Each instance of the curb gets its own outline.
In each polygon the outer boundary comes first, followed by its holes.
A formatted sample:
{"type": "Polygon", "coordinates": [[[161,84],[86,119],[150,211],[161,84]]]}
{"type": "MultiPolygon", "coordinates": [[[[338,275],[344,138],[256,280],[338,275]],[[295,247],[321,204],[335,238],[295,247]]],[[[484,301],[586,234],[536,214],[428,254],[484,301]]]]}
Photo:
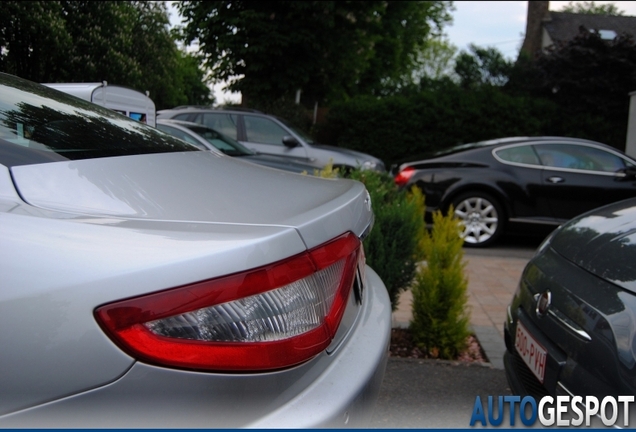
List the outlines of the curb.
{"type": "MultiPolygon", "coordinates": [[[[469,325],[470,329],[477,339],[488,361],[480,363],[481,365],[495,369],[504,370],[503,357],[506,348],[504,343],[498,330],[490,326],[481,326],[469,325]]],[[[403,329],[408,329],[409,323],[401,321],[393,321],[392,328],[403,329]]],[[[451,364],[463,364],[463,362],[440,360],[433,360],[436,361],[445,361],[451,364]]]]}

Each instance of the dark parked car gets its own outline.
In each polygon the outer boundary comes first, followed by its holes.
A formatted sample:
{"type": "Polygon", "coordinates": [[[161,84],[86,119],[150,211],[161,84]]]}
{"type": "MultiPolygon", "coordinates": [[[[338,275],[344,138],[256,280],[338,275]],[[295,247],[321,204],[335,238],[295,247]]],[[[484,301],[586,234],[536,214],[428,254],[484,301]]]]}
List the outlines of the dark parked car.
{"type": "Polygon", "coordinates": [[[636,161],[613,148],[597,142],[565,137],[514,137],[461,145],[433,155],[429,159],[402,164],[395,176],[396,183],[402,187],[419,186],[426,197],[427,213],[440,209],[445,211],[452,205],[455,213],[463,222],[465,244],[469,246],[489,246],[500,236],[504,229],[539,224],[557,226],[584,212],[603,205],[636,196],[636,161]]]}
{"type": "Polygon", "coordinates": [[[158,119],[156,127],[160,130],[178,138],[182,139],[202,149],[220,152],[228,156],[237,157],[242,160],[273,168],[299,173],[313,174],[315,170],[320,169],[320,167],[293,160],[295,159],[269,155],[262,155],[251,150],[234,140],[206,126],[200,124],[175,120],[158,119]]]}
{"type": "Polygon", "coordinates": [[[513,393],[538,398],[549,395],[591,396],[600,397],[636,394],[636,253],[636,198],[605,206],[578,217],[554,231],[539,248],[524,270],[517,290],[508,309],[508,316],[504,325],[506,349],[504,357],[505,370],[513,393]]]}
{"type": "Polygon", "coordinates": [[[331,162],[335,168],[347,169],[358,168],[385,171],[384,163],[379,159],[367,154],[344,148],[318,144],[314,142],[312,138],[283,119],[258,112],[239,110],[225,110],[196,107],[179,107],[172,109],[157,111],[157,118],[183,120],[203,124],[224,134],[238,141],[247,147],[261,154],[268,154],[297,159],[322,168],[331,162]]]}

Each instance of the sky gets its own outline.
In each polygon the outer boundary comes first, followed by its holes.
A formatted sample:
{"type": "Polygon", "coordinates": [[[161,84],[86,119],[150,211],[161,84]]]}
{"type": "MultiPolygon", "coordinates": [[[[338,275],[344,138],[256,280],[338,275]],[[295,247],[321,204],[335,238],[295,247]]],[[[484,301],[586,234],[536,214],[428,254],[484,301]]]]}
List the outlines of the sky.
{"type": "MultiPolygon", "coordinates": [[[[485,47],[495,47],[506,57],[510,59],[516,59],[524,37],[525,31],[527,8],[527,1],[454,1],[453,24],[446,27],[445,31],[451,43],[461,50],[467,50],[470,43],[485,47]]],[[[595,4],[602,4],[613,3],[627,15],[636,16],[636,1],[595,1],[595,4]]],[[[550,10],[557,11],[568,5],[569,1],[550,1],[550,10]]]]}
{"type": "MultiPolygon", "coordinates": [[[[527,1],[454,1],[455,9],[452,13],[453,23],[445,27],[445,32],[451,44],[455,45],[460,50],[467,50],[470,43],[483,47],[496,47],[506,58],[515,59],[521,46],[525,31],[527,7],[527,1]]],[[[613,3],[627,15],[636,16],[636,1],[595,1],[596,4],[613,3]]],[[[227,93],[222,91],[222,84],[218,84],[213,87],[217,103],[222,103],[227,101],[240,102],[240,95],[227,93]]],[[[570,2],[567,1],[550,1],[550,10],[558,11],[570,2]]],[[[167,2],[171,13],[171,23],[174,25],[179,23],[179,18],[174,8],[169,6],[172,2],[167,2]]]]}

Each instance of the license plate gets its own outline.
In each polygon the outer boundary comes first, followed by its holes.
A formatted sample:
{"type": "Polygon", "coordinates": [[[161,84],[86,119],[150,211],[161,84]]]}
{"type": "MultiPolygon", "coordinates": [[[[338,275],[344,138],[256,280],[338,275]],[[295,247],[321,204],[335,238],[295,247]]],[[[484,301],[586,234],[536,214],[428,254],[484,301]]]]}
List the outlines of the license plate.
{"type": "Polygon", "coordinates": [[[526,328],[518,321],[515,340],[515,348],[529,368],[541,383],[543,383],[544,379],[547,360],[547,352],[545,348],[539,344],[526,328]]]}

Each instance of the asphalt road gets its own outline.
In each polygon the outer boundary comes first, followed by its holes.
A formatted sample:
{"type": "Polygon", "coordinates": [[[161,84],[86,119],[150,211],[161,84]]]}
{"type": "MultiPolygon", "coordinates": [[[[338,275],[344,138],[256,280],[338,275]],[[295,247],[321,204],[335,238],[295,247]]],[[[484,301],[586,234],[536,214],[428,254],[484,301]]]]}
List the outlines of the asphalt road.
{"type": "MultiPolygon", "coordinates": [[[[392,357],[389,360],[379,397],[370,426],[374,428],[471,428],[470,423],[477,395],[484,406],[488,396],[505,396],[511,394],[507,382],[504,370],[492,368],[484,365],[432,360],[424,360],[392,357]]],[[[522,236],[507,236],[491,248],[466,248],[464,253],[471,254],[530,258],[548,232],[542,235],[522,236]]],[[[474,427],[481,427],[480,422],[474,427]]]]}
{"type": "Polygon", "coordinates": [[[510,394],[504,371],[476,364],[462,364],[444,361],[397,358],[391,357],[388,363],[383,383],[370,426],[372,428],[468,428],[477,396],[486,401],[488,396],[504,396],[510,394]]]}

